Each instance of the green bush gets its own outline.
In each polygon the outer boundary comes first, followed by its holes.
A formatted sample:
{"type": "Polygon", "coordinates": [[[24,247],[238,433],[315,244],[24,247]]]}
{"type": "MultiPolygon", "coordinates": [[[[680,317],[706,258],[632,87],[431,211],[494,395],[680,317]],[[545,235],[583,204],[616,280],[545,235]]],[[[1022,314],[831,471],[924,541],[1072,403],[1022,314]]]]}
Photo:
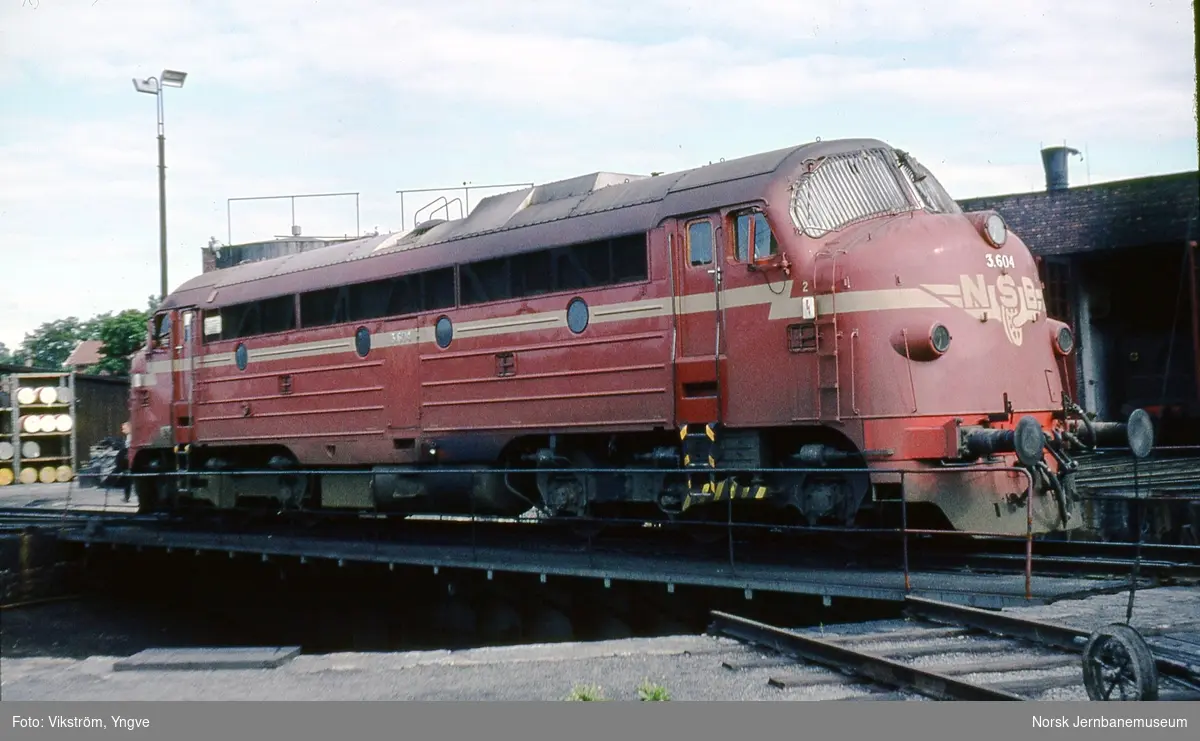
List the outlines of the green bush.
{"type": "Polygon", "coordinates": [[[641,701],[647,702],[670,701],[671,697],[667,689],[661,685],[653,684],[646,680],[638,688],[638,694],[641,701]]]}
{"type": "Polygon", "coordinates": [[[588,685],[577,685],[566,698],[567,701],[605,701],[600,687],[588,685]]]}

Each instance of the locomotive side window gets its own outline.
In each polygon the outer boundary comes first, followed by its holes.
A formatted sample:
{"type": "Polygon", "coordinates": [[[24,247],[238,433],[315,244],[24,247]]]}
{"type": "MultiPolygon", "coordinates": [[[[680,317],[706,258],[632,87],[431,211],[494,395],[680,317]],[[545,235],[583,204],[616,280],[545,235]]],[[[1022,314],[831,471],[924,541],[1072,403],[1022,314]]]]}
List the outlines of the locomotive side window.
{"type": "Polygon", "coordinates": [[[462,299],[464,304],[484,303],[512,298],[510,280],[510,258],[502,257],[464,265],[460,269],[462,285],[462,299]]]}
{"type": "Polygon", "coordinates": [[[226,340],[258,334],[259,316],[258,308],[256,303],[250,303],[224,307],[221,310],[223,328],[221,339],[226,340]]]}
{"type": "Polygon", "coordinates": [[[708,264],[713,261],[713,231],[711,223],[707,220],[691,222],[687,227],[688,251],[690,264],[694,266],[708,264]]]}
{"type": "Polygon", "coordinates": [[[442,268],[381,280],[308,292],[301,295],[301,326],[307,328],[404,315],[452,307],[455,303],[454,268],[442,268]]]}
{"type": "MultiPolygon", "coordinates": [[[[219,315],[212,310],[205,312],[207,327],[219,327],[221,340],[227,340],[288,331],[296,328],[295,302],[293,294],[258,301],[224,307],[219,310],[220,319],[216,322],[207,321],[219,315]]],[[[205,340],[212,338],[206,329],[205,340]]]]}
{"type": "Polygon", "coordinates": [[[738,262],[750,262],[750,244],[754,246],[753,260],[761,260],[777,254],[779,250],[778,242],[770,227],[764,213],[757,211],[745,211],[735,215],[735,257],[738,262]]]}
{"type": "Polygon", "coordinates": [[[260,302],[260,317],[261,326],[260,333],[267,334],[289,331],[296,328],[295,302],[293,294],[275,298],[267,299],[260,302]]]}
{"type": "Polygon", "coordinates": [[[394,287],[394,280],[385,280],[349,286],[349,315],[352,321],[362,321],[372,318],[387,316],[392,291],[394,287]]]}
{"type": "Polygon", "coordinates": [[[554,284],[551,252],[544,250],[517,255],[511,257],[512,271],[512,293],[517,296],[528,297],[551,293],[554,284]]]}
{"type": "Polygon", "coordinates": [[[306,328],[331,325],[349,321],[348,302],[348,293],[346,287],[333,288],[309,292],[301,295],[300,299],[301,303],[300,311],[301,325],[306,328]]]}
{"type": "Polygon", "coordinates": [[[642,234],[629,237],[612,240],[611,244],[612,266],[612,279],[614,283],[634,282],[648,279],[648,270],[647,255],[645,239],[642,234]]]}
{"type": "Polygon", "coordinates": [[[645,280],[649,275],[645,234],[637,234],[617,238],[534,251],[462,265],[460,271],[462,305],[470,305],[516,298],[532,297],[556,292],[578,290],[645,280]]]}
{"type": "Polygon", "coordinates": [[[431,311],[453,307],[456,302],[456,282],[455,269],[451,267],[426,272],[422,274],[422,310],[431,311]]]}
{"type": "Polygon", "coordinates": [[[754,215],[752,223],[752,237],[754,245],[754,255],[756,260],[769,257],[778,253],[779,245],[767,221],[765,214],[759,212],[754,215]]]}
{"type": "Polygon", "coordinates": [[[155,316],[154,320],[153,335],[153,345],[155,349],[164,348],[170,346],[171,321],[169,312],[164,312],[155,316]]]}

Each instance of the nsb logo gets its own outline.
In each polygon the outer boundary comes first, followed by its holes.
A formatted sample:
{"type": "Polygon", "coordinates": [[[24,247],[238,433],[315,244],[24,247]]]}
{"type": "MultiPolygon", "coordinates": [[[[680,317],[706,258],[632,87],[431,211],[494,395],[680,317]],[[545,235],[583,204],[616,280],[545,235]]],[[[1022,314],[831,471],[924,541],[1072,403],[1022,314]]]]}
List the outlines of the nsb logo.
{"type": "Polygon", "coordinates": [[[981,322],[996,320],[1001,324],[1008,340],[1015,345],[1022,345],[1024,325],[1037,320],[1045,311],[1044,295],[1040,286],[1030,277],[1017,278],[1006,274],[997,276],[990,284],[984,275],[961,275],[959,284],[928,284],[921,287],[949,305],[961,308],[981,322]]]}

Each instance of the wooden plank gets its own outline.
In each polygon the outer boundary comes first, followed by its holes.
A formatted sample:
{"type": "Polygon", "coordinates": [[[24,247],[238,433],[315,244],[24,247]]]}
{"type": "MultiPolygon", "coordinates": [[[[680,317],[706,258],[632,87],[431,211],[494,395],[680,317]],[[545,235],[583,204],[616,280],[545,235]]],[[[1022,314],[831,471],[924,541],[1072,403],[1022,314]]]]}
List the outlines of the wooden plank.
{"type": "Polygon", "coordinates": [[[798,674],[771,676],[768,680],[768,685],[781,688],[809,687],[824,684],[837,685],[848,684],[854,681],[851,677],[830,672],[824,673],[807,672],[798,674]]]}
{"type": "Polygon", "coordinates": [[[970,631],[964,628],[930,628],[907,629],[889,632],[885,631],[858,635],[818,633],[806,633],[830,642],[841,645],[848,644],[895,642],[926,639],[931,640],[957,637],[967,635],[970,631]]]}
{"type": "Polygon", "coordinates": [[[1036,695],[1051,689],[1078,686],[1083,687],[1082,669],[1078,674],[1074,673],[1033,679],[1013,680],[986,684],[989,688],[1000,689],[1017,694],[1030,695],[1036,695]]]}
{"type": "Polygon", "coordinates": [[[944,665],[936,665],[931,668],[940,673],[956,675],[963,675],[989,673],[1001,673],[1039,670],[1080,665],[1080,658],[1076,655],[1031,655],[1004,661],[984,660],[962,664],[948,663],[944,665]]]}
{"type": "Polygon", "coordinates": [[[872,692],[865,694],[857,694],[841,698],[834,701],[907,701],[912,699],[912,697],[901,692],[872,692]]]}
{"type": "Polygon", "coordinates": [[[878,656],[911,658],[952,653],[983,653],[1018,650],[1021,645],[1009,639],[992,639],[988,640],[963,641],[954,643],[942,642],[929,645],[890,649],[868,652],[878,656]]]}
{"type": "Polygon", "coordinates": [[[779,657],[775,658],[766,658],[758,660],[750,660],[743,662],[722,662],[722,667],[731,671],[742,671],[759,668],[771,668],[795,665],[795,661],[787,657],[779,657]]]}

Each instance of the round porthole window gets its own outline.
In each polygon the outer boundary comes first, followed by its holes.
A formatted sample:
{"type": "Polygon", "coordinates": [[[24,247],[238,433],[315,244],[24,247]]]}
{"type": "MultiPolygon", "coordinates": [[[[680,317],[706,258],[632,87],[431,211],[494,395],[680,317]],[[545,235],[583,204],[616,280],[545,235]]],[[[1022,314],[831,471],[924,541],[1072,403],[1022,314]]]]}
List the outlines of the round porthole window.
{"type": "Polygon", "coordinates": [[[239,370],[245,370],[248,363],[248,351],[246,347],[243,343],[239,343],[235,351],[235,361],[239,370]]]}
{"type": "Polygon", "coordinates": [[[577,334],[582,332],[588,326],[589,320],[589,310],[585,301],[580,298],[575,298],[568,304],[567,313],[567,323],[570,330],[577,334]]]}
{"type": "Polygon", "coordinates": [[[355,349],[357,354],[361,357],[366,357],[370,350],[371,346],[371,338],[369,330],[364,327],[359,327],[355,334],[355,349]]]}
{"type": "Polygon", "coordinates": [[[442,316],[437,321],[435,328],[435,339],[439,347],[444,348],[448,347],[452,340],[453,334],[453,329],[451,320],[446,316],[442,316]]]}

